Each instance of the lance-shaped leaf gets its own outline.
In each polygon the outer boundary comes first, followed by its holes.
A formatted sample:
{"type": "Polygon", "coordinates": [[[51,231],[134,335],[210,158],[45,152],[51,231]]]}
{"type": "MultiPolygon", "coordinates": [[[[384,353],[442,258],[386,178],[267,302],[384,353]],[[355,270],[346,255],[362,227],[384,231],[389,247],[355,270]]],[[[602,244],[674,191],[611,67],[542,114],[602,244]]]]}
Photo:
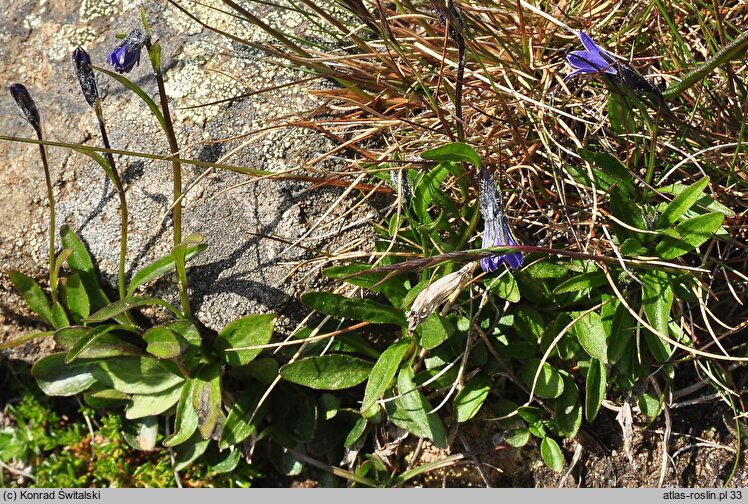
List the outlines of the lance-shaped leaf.
{"type": "Polygon", "coordinates": [[[65,353],[55,353],[41,359],[32,368],[31,373],[44,393],[51,396],[72,396],[84,391],[97,381],[94,374],[97,367],[96,363],[83,361],[65,364],[65,353]]]}
{"type": "MultiPolygon", "coordinates": [[[[174,256],[170,254],[146,266],[135,273],[128,287],[128,297],[132,297],[139,286],[173,271],[176,269],[174,256]]],[[[207,248],[207,244],[198,244],[200,245],[186,247],[185,252],[185,261],[188,261],[207,248]]]]}
{"type": "Polygon", "coordinates": [[[309,307],[327,315],[340,318],[365,321],[376,324],[395,324],[407,328],[407,321],[402,312],[392,307],[366,299],[354,299],[328,292],[314,292],[302,295],[302,302],[309,307]]]}
{"type": "Polygon", "coordinates": [[[122,392],[130,394],[154,394],[169,389],[182,382],[183,378],[174,374],[152,357],[121,357],[98,362],[98,368],[93,371],[99,381],[122,392]]]}
{"type": "Polygon", "coordinates": [[[177,407],[175,418],[174,432],[163,441],[164,446],[169,447],[176,446],[189,440],[198,427],[198,419],[196,411],[192,404],[192,389],[194,384],[194,380],[189,380],[184,383],[181,388],[179,401],[177,407]]]}
{"type": "Polygon", "coordinates": [[[372,369],[365,390],[363,402],[360,411],[365,413],[381,397],[390,385],[395,376],[404,356],[412,342],[411,338],[407,338],[397,342],[389,347],[382,353],[372,369]]]}
{"type": "Polygon", "coordinates": [[[126,410],[125,415],[126,419],[131,419],[142,418],[148,416],[155,416],[163,413],[177,403],[181,395],[182,385],[179,385],[156,394],[150,395],[135,394],[131,396],[131,401],[126,410]]]}
{"type": "Polygon", "coordinates": [[[198,428],[203,439],[209,439],[215,428],[220,415],[221,405],[221,373],[219,364],[209,364],[200,368],[195,377],[192,389],[192,406],[197,414],[198,424],[198,428]]]}
{"type": "Polygon", "coordinates": [[[261,346],[266,345],[272,337],[276,314],[253,314],[241,318],[230,323],[219,332],[214,344],[215,348],[220,351],[224,361],[231,366],[244,366],[256,358],[262,350],[261,346]]]}
{"type": "Polygon", "coordinates": [[[9,276],[15,287],[24,299],[29,308],[42,318],[43,321],[50,325],[54,326],[54,318],[49,300],[39,284],[31,278],[17,271],[10,271],[9,276]]]}
{"type": "Polygon", "coordinates": [[[704,190],[710,182],[710,177],[704,177],[679,193],[668,205],[658,219],[657,226],[660,230],[668,228],[700,199],[704,190]]]}
{"type": "Polygon", "coordinates": [[[365,360],[347,355],[334,354],[328,355],[309,357],[283,366],[280,370],[281,377],[290,382],[316,389],[327,390],[339,390],[353,387],[363,382],[369,375],[372,369],[372,364],[365,360]]]}
{"type": "Polygon", "coordinates": [[[407,430],[416,436],[428,438],[436,445],[443,448],[447,447],[446,431],[440,417],[435,413],[430,413],[433,408],[427,399],[416,387],[413,381],[413,370],[408,366],[404,366],[398,376],[398,397],[393,401],[389,401],[384,404],[390,420],[398,426],[407,430]]]}
{"type": "Polygon", "coordinates": [[[86,247],[77,235],[67,226],[64,225],[60,229],[60,234],[63,246],[72,251],[67,260],[69,266],[73,272],[78,274],[88,296],[91,308],[95,310],[107,305],[109,300],[98,280],[97,274],[92,260],[86,247]]]}

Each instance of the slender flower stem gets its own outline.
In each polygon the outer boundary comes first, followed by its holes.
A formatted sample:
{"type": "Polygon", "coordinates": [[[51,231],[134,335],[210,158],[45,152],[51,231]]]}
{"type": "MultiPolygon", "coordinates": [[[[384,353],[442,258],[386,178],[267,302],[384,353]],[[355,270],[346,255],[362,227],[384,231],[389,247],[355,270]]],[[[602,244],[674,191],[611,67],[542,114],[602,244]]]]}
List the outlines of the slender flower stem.
{"type": "MultiPolygon", "coordinates": [[[[151,44],[150,40],[145,43],[150,55],[153,48],[158,52],[157,58],[151,57],[151,61],[159,92],[159,96],[166,127],[166,131],[172,159],[173,197],[172,201],[177,203],[173,206],[173,244],[175,248],[182,242],[182,209],[181,205],[182,187],[181,164],[179,158],[179,148],[174,129],[165,88],[163,76],[160,66],[160,48],[157,44],[151,44]]],[[[178,290],[183,314],[185,318],[192,319],[192,314],[189,303],[187,279],[186,274],[177,274],[178,290]]]]}
{"type": "MultiPolygon", "coordinates": [[[[121,223],[120,230],[121,234],[118,279],[118,286],[120,299],[125,299],[127,295],[127,289],[125,273],[125,265],[127,248],[128,232],[128,211],[125,191],[123,186],[111,152],[106,153],[107,160],[110,166],[112,178],[116,187],[120,202],[120,219],[121,223]]],[[[95,109],[103,142],[106,149],[111,149],[107,134],[102,111],[101,100],[97,99],[95,105],[95,109]]]]}
{"type": "MultiPolygon", "coordinates": [[[[49,275],[50,291],[53,304],[58,302],[57,287],[57,271],[55,266],[56,254],[55,240],[56,226],[56,221],[55,204],[53,191],[50,172],[47,158],[45,145],[39,143],[40,154],[44,170],[50,211],[49,250],[49,275]]],[[[43,137],[41,129],[35,129],[39,142],[43,141],[43,137]]]]}

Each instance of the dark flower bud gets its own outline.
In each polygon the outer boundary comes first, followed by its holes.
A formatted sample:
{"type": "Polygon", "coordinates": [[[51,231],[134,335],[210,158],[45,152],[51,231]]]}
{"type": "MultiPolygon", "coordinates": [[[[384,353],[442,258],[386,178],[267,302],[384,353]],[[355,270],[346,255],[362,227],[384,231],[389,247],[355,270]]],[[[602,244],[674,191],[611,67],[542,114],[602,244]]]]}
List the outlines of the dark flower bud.
{"type": "Polygon", "coordinates": [[[10,92],[17,105],[20,114],[37,132],[41,132],[41,122],[39,113],[34,101],[27,89],[23,84],[15,83],[10,86],[10,92]]]}
{"type": "Polygon", "coordinates": [[[74,65],[76,75],[81,86],[82,91],[86,100],[90,106],[94,106],[99,96],[96,83],[95,76],[92,69],[89,55],[81,47],[77,47],[72,54],[72,58],[74,65]]]}
{"type": "Polygon", "coordinates": [[[131,71],[134,66],[139,63],[141,50],[149,41],[147,33],[139,28],[135,28],[130,32],[114,50],[110,52],[107,62],[115,67],[115,70],[120,73],[125,73],[131,71]]]}

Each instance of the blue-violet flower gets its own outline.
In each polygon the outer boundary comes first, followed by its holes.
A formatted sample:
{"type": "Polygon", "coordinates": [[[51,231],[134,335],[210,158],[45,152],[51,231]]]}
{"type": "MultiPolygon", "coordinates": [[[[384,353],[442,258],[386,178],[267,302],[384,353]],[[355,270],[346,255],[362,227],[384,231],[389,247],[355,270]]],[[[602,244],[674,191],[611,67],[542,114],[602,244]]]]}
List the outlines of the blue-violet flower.
{"type": "MultiPolygon", "coordinates": [[[[483,217],[485,226],[483,235],[482,248],[486,248],[517,244],[513,236],[504,211],[500,193],[488,170],[482,167],[479,188],[479,200],[481,213],[483,217]]],[[[511,252],[485,257],[480,260],[481,268],[486,272],[495,272],[501,264],[505,264],[510,268],[515,269],[523,265],[523,256],[521,252],[511,252]]]]}
{"type": "Polygon", "coordinates": [[[134,66],[139,63],[141,50],[148,42],[148,36],[142,29],[136,28],[131,31],[113,51],[111,51],[107,59],[108,63],[114,66],[116,71],[120,73],[125,73],[131,71],[134,66]]]}
{"type": "Polygon", "coordinates": [[[72,54],[72,59],[74,64],[75,72],[85,98],[89,105],[93,107],[99,97],[95,76],[92,69],[90,57],[86,51],[80,47],[76,47],[72,54]]]}
{"type": "Polygon", "coordinates": [[[616,57],[595,43],[590,36],[580,30],[578,33],[579,38],[586,50],[580,51],[573,51],[567,55],[567,59],[573,70],[571,73],[564,77],[565,81],[576,75],[583,74],[596,74],[603,72],[612,75],[616,75],[617,71],[614,64],[618,61],[616,57]]]}

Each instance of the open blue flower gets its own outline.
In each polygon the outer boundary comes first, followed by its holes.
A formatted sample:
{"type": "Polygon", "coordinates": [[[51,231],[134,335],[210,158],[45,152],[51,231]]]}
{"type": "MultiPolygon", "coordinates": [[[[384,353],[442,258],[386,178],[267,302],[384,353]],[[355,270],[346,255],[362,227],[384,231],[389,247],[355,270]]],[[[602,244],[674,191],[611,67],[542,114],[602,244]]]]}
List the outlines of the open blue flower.
{"type": "MultiPolygon", "coordinates": [[[[517,244],[513,236],[504,212],[500,192],[488,171],[482,167],[481,174],[479,201],[481,213],[483,217],[485,226],[483,235],[482,248],[486,248],[517,244]]],[[[486,272],[495,272],[503,263],[514,270],[523,264],[523,256],[521,252],[510,252],[508,253],[492,255],[481,259],[481,268],[486,272]]]]}
{"type": "Polygon", "coordinates": [[[139,63],[141,51],[148,41],[148,36],[143,30],[136,28],[131,31],[114,50],[111,51],[107,59],[108,63],[114,66],[115,70],[120,73],[130,72],[135,65],[139,63]]]}
{"type": "Polygon", "coordinates": [[[597,74],[601,72],[613,75],[617,74],[616,66],[617,58],[599,46],[584,32],[580,30],[578,33],[579,38],[586,50],[580,51],[573,51],[567,55],[567,59],[573,70],[571,73],[564,77],[565,81],[576,75],[583,74],[597,74]]]}

